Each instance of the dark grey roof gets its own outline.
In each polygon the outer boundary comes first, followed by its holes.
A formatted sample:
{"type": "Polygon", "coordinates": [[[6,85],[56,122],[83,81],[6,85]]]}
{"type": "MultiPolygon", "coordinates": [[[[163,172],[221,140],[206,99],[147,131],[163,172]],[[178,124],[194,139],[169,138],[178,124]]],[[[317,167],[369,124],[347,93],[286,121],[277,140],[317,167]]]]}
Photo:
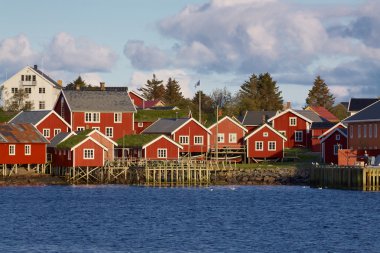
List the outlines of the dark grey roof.
{"type": "Polygon", "coordinates": [[[50,144],[47,145],[47,147],[53,147],[53,148],[57,146],[63,139],[67,137],[70,133],[66,132],[62,132],[58,133],[58,134],[54,136],[54,138],[50,140],[50,144]]]}
{"type": "Polygon", "coordinates": [[[135,108],[128,94],[128,92],[124,91],[86,91],[68,90],[64,90],[63,92],[72,111],[79,111],[83,112],[87,111],[106,112],[135,112],[135,108]]]}
{"type": "Polygon", "coordinates": [[[356,112],[361,110],[379,100],[378,98],[351,98],[351,99],[348,106],[348,111],[351,112],[356,112]]]}
{"type": "Polygon", "coordinates": [[[380,121],[380,101],[377,101],[366,108],[355,114],[345,119],[344,122],[361,121],[380,121]]]}
{"type": "Polygon", "coordinates": [[[275,116],[277,112],[275,111],[247,111],[244,117],[241,122],[242,122],[242,125],[247,126],[253,126],[262,125],[263,123],[263,117],[265,117],[265,122],[268,122],[268,118],[269,119],[275,116]]]}
{"type": "Polygon", "coordinates": [[[147,128],[141,133],[146,134],[154,134],[158,133],[165,134],[170,134],[180,126],[189,120],[189,118],[177,118],[179,119],[173,118],[163,118],[165,119],[160,119],[158,120],[147,128]]]}
{"type": "Polygon", "coordinates": [[[12,123],[16,123],[14,124],[23,123],[30,123],[34,125],[35,125],[47,115],[52,111],[48,110],[42,110],[40,111],[24,111],[20,113],[14,118],[9,122],[12,123]]]}
{"type": "Polygon", "coordinates": [[[314,112],[309,110],[293,110],[296,112],[306,118],[313,122],[321,122],[328,121],[324,119],[314,112]]]}
{"type": "MultiPolygon", "coordinates": [[[[128,87],[116,86],[114,87],[105,87],[105,91],[128,91],[128,87]]],[[[81,87],[80,90],[83,91],[101,91],[101,87],[96,86],[92,86],[90,87],[81,87]]],[[[76,87],[67,87],[67,86],[63,89],[66,90],[76,90],[76,87]]]]}
{"type": "Polygon", "coordinates": [[[63,88],[54,80],[44,73],[39,69],[36,66],[32,69],[38,73],[54,85],[56,88],[61,89],[63,88]]]}
{"type": "Polygon", "coordinates": [[[156,107],[151,107],[148,109],[153,110],[178,110],[180,109],[176,106],[154,106],[156,107]]]}
{"type": "Polygon", "coordinates": [[[329,129],[334,126],[336,125],[336,123],[327,121],[323,122],[313,122],[311,125],[311,129],[329,129]]]}

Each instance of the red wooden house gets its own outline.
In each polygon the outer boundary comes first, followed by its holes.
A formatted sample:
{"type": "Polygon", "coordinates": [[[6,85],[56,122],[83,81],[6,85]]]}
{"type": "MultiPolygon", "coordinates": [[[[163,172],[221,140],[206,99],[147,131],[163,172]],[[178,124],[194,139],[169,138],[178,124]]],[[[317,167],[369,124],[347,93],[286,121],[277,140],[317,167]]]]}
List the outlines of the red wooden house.
{"type": "Polygon", "coordinates": [[[193,118],[165,118],[158,120],[151,125],[142,132],[144,134],[162,134],[166,135],[175,141],[175,142],[180,144],[183,148],[182,152],[186,153],[197,154],[202,154],[208,152],[210,145],[210,141],[211,131],[206,128],[201,124],[193,118]]]}
{"type": "Polygon", "coordinates": [[[304,110],[298,110],[288,109],[267,120],[272,123],[272,127],[282,134],[287,138],[287,142],[285,144],[286,148],[300,147],[304,147],[311,148],[311,124],[315,122],[322,122],[327,121],[312,111],[304,110]]]}
{"type": "Polygon", "coordinates": [[[132,134],[134,131],[134,119],[135,107],[126,91],[111,91],[73,90],[63,90],[60,94],[54,108],[54,110],[66,120],[70,124],[72,131],[81,131],[87,129],[96,129],[111,139],[116,140],[127,134],[132,134]]]}
{"type": "Polygon", "coordinates": [[[338,153],[340,149],[346,149],[347,147],[347,130],[345,125],[341,123],[338,123],[323,134],[319,137],[321,145],[321,155],[323,162],[328,163],[338,164],[338,153]]]}
{"type": "Polygon", "coordinates": [[[330,122],[335,122],[335,123],[339,122],[339,119],[333,114],[324,107],[320,106],[309,106],[305,108],[305,110],[309,110],[314,112],[320,116],[321,117],[325,119],[330,122]]]}
{"type": "Polygon", "coordinates": [[[18,124],[10,123],[0,123],[0,164],[10,165],[19,164],[46,164],[47,160],[46,151],[46,147],[49,142],[42,135],[32,124],[28,123],[22,123],[18,124]]]}
{"type": "Polygon", "coordinates": [[[324,122],[313,122],[311,125],[311,151],[316,152],[320,152],[321,150],[320,136],[330,129],[336,125],[336,123],[326,121],[324,122]]]}
{"type": "Polygon", "coordinates": [[[286,140],[288,139],[269,125],[265,124],[252,132],[247,136],[245,138],[247,150],[247,158],[254,160],[261,159],[259,160],[274,159],[282,159],[284,156],[284,148],[286,140]]]}
{"type": "Polygon", "coordinates": [[[13,118],[8,122],[17,124],[20,123],[30,123],[34,125],[40,132],[44,137],[50,141],[54,136],[61,132],[70,132],[70,125],[59,115],[53,110],[40,110],[38,111],[23,111],[19,113],[13,118]]]}
{"type": "Polygon", "coordinates": [[[157,160],[178,160],[180,156],[180,152],[183,148],[183,147],[165,135],[147,134],[142,134],[138,135],[127,135],[117,141],[119,147],[122,147],[122,152],[118,152],[119,154],[119,159],[134,159],[157,160]]]}
{"type": "Polygon", "coordinates": [[[208,128],[212,133],[210,141],[211,148],[215,148],[216,141],[218,141],[218,148],[241,148],[244,144],[244,138],[248,130],[243,126],[239,123],[227,116],[226,116],[208,128]]]}
{"type": "Polygon", "coordinates": [[[135,106],[136,108],[141,109],[145,109],[145,105],[146,99],[136,92],[134,91],[129,91],[128,93],[130,97],[132,102],[135,106]]]}

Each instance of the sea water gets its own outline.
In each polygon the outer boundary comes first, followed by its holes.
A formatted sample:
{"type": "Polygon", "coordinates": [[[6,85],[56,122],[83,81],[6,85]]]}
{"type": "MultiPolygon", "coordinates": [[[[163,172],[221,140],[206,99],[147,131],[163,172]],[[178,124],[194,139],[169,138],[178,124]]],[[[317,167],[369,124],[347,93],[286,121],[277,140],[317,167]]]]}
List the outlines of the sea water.
{"type": "Polygon", "coordinates": [[[0,187],[0,252],[380,252],[380,193],[353,191],[311,189],[307,187],[279,186],[237,186],[194,188],[154,188],[123,186],[48,186],[44,187],[0,187]]]}

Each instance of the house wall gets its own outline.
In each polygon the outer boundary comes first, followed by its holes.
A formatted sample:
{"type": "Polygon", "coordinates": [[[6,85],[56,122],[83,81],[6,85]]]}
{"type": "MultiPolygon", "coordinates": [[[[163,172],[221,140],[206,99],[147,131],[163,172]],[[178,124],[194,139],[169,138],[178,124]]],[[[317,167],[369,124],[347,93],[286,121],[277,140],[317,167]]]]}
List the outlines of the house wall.
{"type": "Polygon", "coordinates": [[[48,153],[52,155],[52,166],[55,167],[73,167],[73,151],[71,151],[68,149],[60,149],[48,148],[48,153]],[[70,160],[69,157],[69,152],[70,154],[70,160]]]}
{"type": "Polygon", "coordinates": [[[17,143],[0,143],[0,164],[42,164],[46,163],[46,144],[44,143],[17,143]],[[9,155],[9,145],[15,145],[15,155],[9,155]],[[25,155],[25,145],[31,145],[31,155],[25,155]]]}
{"type": "Polygon", "coordinates": [[[173,140],[181,145],[184,148],[180,151],[183,152],[200,153],[204,153],[208,151],[209,147],[209,133],[204,129],[203,128],[193,121],[189,121],[189,122],[180,128],[172,137],[173,140]],[[189,136],[189,144],[181,144],[179,141],[179,136],[182,136],[180,135],[185,135],[189,136]],[[195,145],[194,142],[194,136],[203,136],[203,145],[195,145]]]}
{"type": "Polygon", "coordinates": [[[61,93],[58,98],[56,102],[56,104],[54,108],[54,111],[64,119],[67,123],[71,125],[71,113],[67,103],[64,99],[63,94],[61,93]]]}
{"type": "Polygon", "coordinates": [[[114,160],[114,144],[101,135],[95,132],[92,132],[90,136],[108,149],[108,151],[104,150],[104,156],[105,160],[112,161],[114,160]]]}
{"type": "Polygon", "coordinates": [[[146,156],[146,159],[153,160],[177,160],[179,157],[179,151],[180,151],[179,147],[162,137],[150,145],[146,147],[144,151],[146,156]],[[157,152],[159,148],[167,149],[167,158],[158,158],[158,154],[157,152]]]}
{"type": "Polygon", "coordinates": [[[266,158],[268,159],[283,158],[284,139],[277,134],[275,133],[267,127],[265,127],[259,131],[246,140],[247,146],[247,157],[252,158],[266,158]],[[259,151],[255,149],[256,144],[254,143],[257,141],[262,141],[263,143],[263,151],[259,151]],[[276,143],[276,150],[274,151],[270,151],[268,150],[270,141],[275,141],[276,143]],[[264,137],[264,132],[268,133],[268,137],[264,137]]]}
{"type": "Polygon", "coordinates": [[[244,126],[248,131],[248,133],[250,133],[257,129],[259,126],[244,126]]]}
{"type": "Polygon", "coordinates": [[[324,150],[321,151],[325,152],[322,154],[325,163],[331,163],[338,164],[338,154],[334,156],[334,145],[340,145],[342,150],[347,148],[347,138],[339,132],[337,131],[333,131],[335,132],[324,141],[324,150]],[[336,140],[336,135],[340,136],[340,140],[336,140]]]}
{"type": "Polygon", "coordinates": [[[324,128],[322,129],[312,129],[311,132],[311,151],[316,152],[321,152],[321,146],[320,139],[317,138],[320,136],[328,130],[331,128],[324,128]]]}
{"type": "Polygon", "coordinates": [[[43,134],[43,129],[50,129],[50,137],[44,137],[50,141],[55,135],[54,134],[54,130],[56,129],[60,129],[62,133],[63,132],[69,132],[70,130],[68,126],[56,115],[53,113],[51,114],[39,124],[35,127],[38,129],[41,134],[43,134]]]}
{"type": "Polygon", "coordinates": [[[133,104],[137,107],[142,108],[144,108],[144,100],[134,94],[135,93],[129,92],[129,95],[132,100],[133,104]]]}
{"type": "Polygon", "coordinates": [[[140,122],[141,123],[144,125],[141,127],[139,127],[139,122],[138,122],[134,122],[135,127],[134,130],[135,128],[135,133],[138,134],[139,134],[148,127],[154,123],[155,122],[140,122]]]}
{"type": "Polygon", "coordinates": [[[31,101],[33,105],[33,110],[40,110],[39,105],[40,100],[45,102],[45,107],[41,110],[49,110],[53,109],[54,104],[59,94],[60,90],[55,86],[39,75],[38,72],[34,71],[32,67],[26,67],[11,77],[3,83],[5,89],[3,93],[3,101],[8,101],[14,96],[11,92],[11,88],[19,88],[17,89],[31,88],[31,93],[26,101],[31,101]],[[21,81],[21,75],[36,75],[36,82],[28,81],[21,81]],[[39,88],[45,88],[45,93],[39,93],[39,88]]]}
{"type": "Polygon", "coordinates": [[[91,140],[89,138],[88,140],[79,146],[75,148],[74,153],[74,166],[85,166],[92,167],[103,166],[104,164],[103,152],[103,148],[91,140]],[[84,149],[94,149],[94,159],[84,159],[84,149]]]}
{"type": "Polygon", "coordinates": [[[287,139],[285,143],[285,147],[287,148],[291,148],[299,146],[308,147],[312,146],[311,145],[310,134],[307,134],[307,130],[306,132],[308,122],[290,112],[288,112],[274,119],[272,123],[274,129],[278,131],[286,131],[285,135],[287,139]],[[302,142],[295,142],[295,131],[302,131],[303,135],[303,139],[302,142]],[[297,119],[297,125],[295,126],[290,126],[289,118],[291,117],[296,117],[297,119]]]}
{"type": "Polygon", "coordinates": [[[85,112],[73,112],[73,121],[72,125],[73,131],[77,131],[78,127],[83,127],[87,129],[98,127],[100,132],[106,135],[106,127],[113,127],[113,137],[109,137],[115,141],[120,138],[124,136],[129,134],[133,134],[133,112],[122,112],[122,123],[114,123],[114,112],[100,112],[100,123],[89,123],[85,122],[85,112]]]}
{"type": "Polygon", "coordinates": [[[355,150],[372,150],[379,149],[380,147],[380,123],[378,122],[363,122],[361,123],[348,123],[347,133],[348,137],[348,148],[355,150]],[[372,127],[372,135],[370,138],[369,132],[370,124],[372,127]],[[374,135],[375,124],[377,127],[377,136],[374,135]],[[364,136],[364,128],[366,128],[366,136],[364,136]],[[359,138],[358,131],[360,125],[360,136],[359,138]],[[351,132],[352,130],[352,134],[351,136],[351,132]]]}
{"type": "MultiPolygon", "coordinates": [[[[244,141],[245,131],[241,128],[229,120],[227,119],[226,119],[219,123],[218,124],[218,133],[220,134],[224,134],[224,142],[219,142],[218,145],[219,148],[226,147],[230,147],[234,148],[243,146],[244,145],[244,141]],[[236,142],[230,143],[229,140],[229,134],[234,134],[232,133],[236,134],[237,138],[236,137],[236,142]]],[[[215,125],[214,127],[213,127],[209,129],[212,133],[211,137],[210,138],[210,142],[211,148],[214,148],[216,143],[217,129],[215,125]]]]}

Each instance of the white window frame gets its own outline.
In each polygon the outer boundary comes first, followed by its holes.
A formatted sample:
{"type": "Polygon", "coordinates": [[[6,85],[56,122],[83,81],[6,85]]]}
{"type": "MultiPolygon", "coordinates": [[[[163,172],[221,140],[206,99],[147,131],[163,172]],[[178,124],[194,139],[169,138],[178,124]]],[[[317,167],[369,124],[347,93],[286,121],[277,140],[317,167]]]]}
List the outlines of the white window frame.
{"type": "Polygon", "coordinates": [[[11,93],[14,94],[18,93],[18,88],[11,88],[11,93]]]}
{"type": "Polygon", "coordinates": [[[40,110],[44,110],[46,108],[46,104],[45,101],[39,101],[39,108],[40,110]]]}
{"type": "Polygon", "coordinates": [[[263,137],[268,137],[269,135],[269,133],[267,132],[263,132],[263,137]]]}
{"type": "Polygon", "coordinates": [[[339,141],[341,139],[340,136],[341,138],[340,134],[336,134],[335,136],[335,140],[339,141]]]}
{"type": "Polygon", "coordinates": [[[218,133],[217,140],[218,143],[222,143],[226,142],[223,140],[225,140],[224,136],[225,137],[224,133],[218,133]]]}
{"type": "Polygon", "coordinates": [[[194,138],[194,145],[203,145],[204,139],[203,141],[203,136],[199,135],[195,135],[194,138]]]}
{"type": "Polygon", "coordinates": [[[333,153],[336,157],[338,155],[338,151],[340,146],[339,144],[336,144],[332,147],[334,148],[333,153]]]}
{"type": "Polygon", "coordinates": [[[46,89],[44,87],[40,87],[39,90],[39,94],[45,94],[46,93],[46,89]]]}
{"type": "Polygon", "coordinates": [[[120,112],[115,112],[114,115],[114,123],[122,123],[122,113],[120,112]]]}
{"type": "Polygon", "coordinates": [[[189,136],[187,135],[180,135],[179,138],[179,144],[184,145],[188,145],[189,143],[189,136]]]}
{"type": "Polygon", "coordinates": [[[25,91],[25,93],[30,94],[32,93],[32,88],[28,87],[24,89],[25,91]]]}
{"type": "Polygon", "coordinates": [[[68,150],[67,159],[70,160],[71,160],[71,152],[72,151],[68,150]]]}
{"type": "Polygon", "coordinates": [[[138,122],[138,127],[141,128],[144,126],[143,122],[138,122]]]}
{"type": "Polygon", "coordinates": [[[271,151],[276,151],[276,141],[268,141],[268,150],[271,151]],[[271,145],[272,143],[274,147],[272,148],[271,149],[271,145]]]}
{"type": "Polygon", "coordinates": [[[31,145],[27,144],[29,145],[25,145],[24,148],[25,156],[30,156],[31,154],[31,145]]]}
{"type": "Polygon", "coordinates": [[[9,145],[9,155],[12,156],[16,155],[16,146],[14,145],[9,145]]]}
{"type": "Polygon", "coordinates": [[[95,155],[94,154],[94,149],[84,149],[83,152],[83,159],[86,160],[93,160],[95,155]]]}
{"type": "Polygon", "coordinates": [[[368,137],[371,138],[372,138],[372,128],[373,130],[372,124],[369,124],[368,129],[368,137]]]}
{"type": "Polygon", "coordinates": [[[79,131],[84,131],[85,129],[85,127],[79,126],[77,127],[77,131],[81,132],[79,131]]]}
{"type": "Polygon", "coordinates": [[[297,117],[289,117],[289,126],[297,126],[297,117]]]}
{"type": "Polygon", "coordinates": [[[157,158],[167,158],[167,149],[165,148],[158,148],[157,151],[157,158]]]}
{"type": "Polygon", "coordinates": [[[99,131],[100,131],[100,127],[92,127],[92,129],[99,131]]]}
{"type": "Polygon", "coordinates": [[[363,138],[366,138],[367,136],[367,125],[363,125],[363,138]]]}
{"type": "Polygon", "coordinates": [[[85,111],[84,116],[85,123],[100,123],[100,112],[86,112],[85,111]]]}
{"type": "Polygon", "coordinates": [[[237,143],[237,133],[229,133],[229,143],[237,143]]]}
{"type": "Polygon", "coordinates": [[[50,136],[50,129],[47,129],[45,128],[41,131],[43,132],[43,136],[46,138],[49,138],[50,136]]]}
{"type": "Polygon", "coordinates": [[[57,128],[55,129],[54,130],[54,136],[55,136],[61,132],[61,129],[57,128]]]}
{"type": "Polygon", "coordinates": [[[255,150],[258,151],[263,151],[264,149],[263,141],[255,141],[255,150]]]}
{"type": "Polygon", "coordinates": [[[114,135],[114,131],[113,127],[106,127],[105,130],[105,135],[108,137],[113,137],[114,135]]]}
{"type": "Polygon", "coordinates": [[[303,142],[303,131],[296,131],[295,130],[294,135],[295,142],[303,142]],[[302,138],[297,138],[297,133],[300,133],[300,137],[302,138]]]}

